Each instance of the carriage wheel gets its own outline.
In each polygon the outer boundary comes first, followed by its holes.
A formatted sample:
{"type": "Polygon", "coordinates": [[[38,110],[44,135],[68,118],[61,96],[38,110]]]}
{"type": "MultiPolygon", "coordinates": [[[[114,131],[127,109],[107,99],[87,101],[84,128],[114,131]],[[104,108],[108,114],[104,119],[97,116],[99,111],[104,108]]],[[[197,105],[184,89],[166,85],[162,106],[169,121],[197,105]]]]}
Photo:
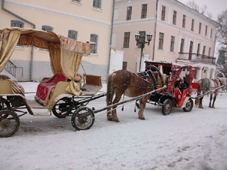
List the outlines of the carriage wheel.
{"type": "Polygon", "coordinates": [[[20,123],[18,115],[14,112],[10,110],[0,110],[0,137],[9,137],[13,135],[17,132],[20,125],[20,123]]]}
{"type": "Polygon", "coordinates": [[[57,117],[60,118],[64,118],[70,114],[72,110],[72,103],[70,98],[65,97],[61,99],[56,102],[52,109],[53,114],[57,117]]]}
{"type": "Polygon", "coordinates": [[[190,112],[192,110],[193,106],[193,101],[190,97],[187,102],[185,107],[182,109],[186,112],[190,112]]]}
{"type": "Polygon", "coordinates": [[[167,115],[171,112],[172,108],[172,101],[170,99],[166,99],[163,104],[162,109],[162,111],[163,115],[167,115]]]}
{"type": "Polygon", "coordinates": [[[76,129],[79,130],[83,130],[90,129],[92,126],[95,120],[94,112],[90,109],[86,107],[81,107],[77,109],[74,113],[71,119],[72,126],[76,129]]]}

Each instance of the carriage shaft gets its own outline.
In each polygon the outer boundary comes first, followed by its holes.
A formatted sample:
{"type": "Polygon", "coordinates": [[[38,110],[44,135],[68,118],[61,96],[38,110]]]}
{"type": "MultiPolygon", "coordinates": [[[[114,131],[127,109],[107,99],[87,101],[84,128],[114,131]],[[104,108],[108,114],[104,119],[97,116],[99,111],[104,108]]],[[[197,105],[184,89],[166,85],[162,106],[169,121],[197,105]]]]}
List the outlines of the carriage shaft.
{"type": "Polygon", "coordinates": [[[192,99],[198,99],[204,97],[206,95],[211,94],[209,93],[214,93],[215,91],[224,87],[227,87],[227,85],[222,85],[222,86],[215,88],[214,89],[207,92],[201,95],[194,97],[189,97],[192,99]]]}

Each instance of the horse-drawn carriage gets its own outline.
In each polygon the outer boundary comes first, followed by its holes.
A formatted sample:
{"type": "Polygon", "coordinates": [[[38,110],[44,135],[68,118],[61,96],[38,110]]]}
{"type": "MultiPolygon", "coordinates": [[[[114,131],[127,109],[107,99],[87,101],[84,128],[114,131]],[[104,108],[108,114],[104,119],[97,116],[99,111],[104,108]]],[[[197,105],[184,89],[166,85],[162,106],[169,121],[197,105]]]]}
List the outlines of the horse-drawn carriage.
{"type": "MultiPolygon", "coordinates": [[[[14,50],[17,45],[28,46],[35,46],[35,47],[49,50],[51,69],[53,73],[53,77],[43,80],[38,86],[35,98],[37,100],[28,100],[25,96],[23,87],[16,81],[12,80],[7,75],[0,75],[0,137],[6,137],[11,136],[16,133],[19,127],[20,123],[19,117],[27,113],[35,116],[36,115],[31,109],[47,109],[59,118],[63,118],[69,115],[73,114],[73,110],[85,105],[90,101],[100,97],[105,96],[105,93],[96,94],[102,87],[101,77],[93,75],[84,75],[84,82],[76,81],[77,74],[80,66],[83,55],[89,55],[91,50],[91,43],[85,43],[68,38],[61,35],[58,35],[53,32],[49,32],[31,29],[11,28],[0,29],[0,73],[4,69],[14,50]],[[40,105],[36,105],[38,101],[40,105]]],[[[72,124],[75,129],[88,129],[94,124],[94,116],[93,112],[86,111],[86,114],[80,115],[87,108],[80,108],[72,118],[71,120],[72,124]]]]}
{"type": "Polygon", "coordinates": [[[150,98],[149,98],[148,102],[152,104],[162,106],[162,111],[163,115],[168,115],[171,111],[173,106],[174,107],[182,107],[185,112],[189,112],[192,110],[193,106],[193,101],[190,96],[198,92],[197,91],[199,85],[198,83],[194,83],[192,82],[194,78],[196,71],[199,68],[186,65],[179,65],[171,63],[163,62],[148,62],[147,60],[146,65],[146,70],[152,69],[155,71],[153,66],[162,70],[163,73],[169,76],[170,76],[170,81],[169,81],[167,90],[163,91],[159,91],[151,94],[150,98]]]}
{"type": "MultiPolygon", "coordinates": [[[[0,75],[0,137],[7,137],[11,136],[17,132],[20,125],[19,117],[20,117],[28,113],[35,116],[37,115],[32,109],[49,109],[49,115],[51,115],[51,111],[57,118],[64,118],[67,116],[71,116],[71,125],[77,130],[85,130],[91,128],[95,119],[94,114],[98,112],[103,111],[134,100],[144,98],[157,90],[153,88],[143,88],[142,84],[147,84],[147,81],[142,78],[136,78],[142,83],[139,88],[142,88],[142,93],[136,90],[138,92],[137,97],[121,102],[114,103],[98,110],[94,110],[85,106],[91,101],[106,96],[106,93],[98,91],[102,88],[102,83],[101,76],[89,75],[84,74],[84,82],[78,81],[78,72],[83,55],[89,55],[91,51],[91,47],[92,43],[85,43],[68,38],[61,35],[58,35],[53,32],[49,32],[33,29],[11,28],[7,28],[3,29],[0,29],[0,73],[4,69],[14,50],[17,45],[25,46],[34,46],[38,48],[45,49],[49,51],[51,69],[53,73],[52,78],[44,78],[42,82],[38,85],[35,100],[26,99],[23,87],[16,81],[12,80],[7,75],[0,75]]],[[[143,108],[141,112],[139,113],[143,119],[143,108]]],[[[128,89],[124,85],[123,89],[128,89]]],[[[162,90],[167,87],[161,87],[162,90]]],[[[136,86],[135,89],[139,89],[136,86]]]]}

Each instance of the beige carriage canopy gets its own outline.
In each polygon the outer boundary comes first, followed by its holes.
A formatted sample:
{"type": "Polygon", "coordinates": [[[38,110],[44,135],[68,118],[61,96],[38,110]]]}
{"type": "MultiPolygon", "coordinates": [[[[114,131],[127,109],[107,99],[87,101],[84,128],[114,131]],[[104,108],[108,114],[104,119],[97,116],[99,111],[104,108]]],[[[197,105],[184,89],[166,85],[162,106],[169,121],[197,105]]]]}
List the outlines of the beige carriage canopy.
{"type": "MultiPolygon", "coordinates": [[[[91,51],[91,43],[86,43],[74,40],[55,33],[50,31],[47,32],[45,31],[34,29],[12,28],[6,28],[4,29],[0,29],[0,73],[4,69],[14,50],[17,44],[25,46],[34,46],[38,48],[47,49],[49,50],[50,62],[51,67],[53,74],[59,73],[63,73],[67,79],[74,80],[74,78],[78,72],[82,59],[82,55],[89,55],[91,51]]],[[[70,93],[79,96],[81,92],[80,88],[74,81],[70,81],[69,85],[66,90],[70,93]]]]}

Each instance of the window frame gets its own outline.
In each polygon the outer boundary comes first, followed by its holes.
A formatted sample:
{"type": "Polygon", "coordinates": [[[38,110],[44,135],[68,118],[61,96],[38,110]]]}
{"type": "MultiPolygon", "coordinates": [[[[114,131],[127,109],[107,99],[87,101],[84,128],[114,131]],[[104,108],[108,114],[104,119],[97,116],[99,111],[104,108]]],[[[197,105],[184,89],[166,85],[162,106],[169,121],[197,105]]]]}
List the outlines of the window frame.
{"type": "Polygon", "coordinates": [[[210,57],[211,51],[211,47],[209,47],[208,54],[209,58],[210,57]]]}
{"type": "Polygon", "coordinates": [[[206,24],[205,29],[205,36],[207,36],[207,34],[208,26],[206,24]]]}
{"type": "Polygon", "coordinates": [[[199,55],[200,51],[200,43],[198,43],[197,48],[197,55],[199,55]]]}
{"type": "Polygon", "coordinates": [[[81,0],[71,0],[72,2],[81,3],[81,0]]]}
{"type": "Polygon", "coordinates": [[[127,7],[126,20],[131,20],[132,12],[132,6],[129,6],[127,7]]]}
{"type": "Polygon", "coordinates": [[[102,0],[93,0],[93,8],[100,9],[101,9],[102,5],[102,0]]]}
{"type": "Polygon", "coordinates": [[[175,9],[173,12],[173,23],[172,21],[173,25],[176,25],[177,12],[175,9]]]}
{"type": "Polygon", "coordinates": [[[185,42],[184,38],[181,38],[180,51],[180,53],[183,53],[184,51],[184,40],[185,42]],[[183,40],[183,41],[182,42],[182,40],[183,40]]]}
{"type": "Polygon", "coordinates": [[[143,19],[147,17],[147,4],[142,4],[141,17],[141,19],[143,19]]]}
{"type": "Polygon", "coordinates": [[[123,61],[122,66],[122,70],[127,70],[127,62],[125,61],[123,61]]]}
{"type": "Polygon", "coordinates": [[[90,34],[90,41],[95,43],[97,44],[92,44],[91,47],[91,54],[98,54],[98,35],[96,34],[90,34]],[[96,40],[96,41],[93,40],[94,36],[96,40]]]}
{"type": "Polygon", "coordinates": [[[214,38],[213,37],[213,29],[211,29],[210,35],[210,39],[214,38]]]}
{"type": "Polygon", "coordinates": [[[11,27],[24,28],[24,22],[17,20],[11,20],[11,27]],[[15,24],[17,26],[12,26],[15,24]]]}
{"type": "Polygon", "coordinates": [[[45,31],[53,31],[53,27],[52,27],[48,25],[42,25],[42,30],[45,31]]]}
{"type": "Polygon", "coordinates": [[[199,26],[199,34],[201,34],[202,23],[200,21],[199,26]]]}
{"type": "Polygon", "coordinates": [[[191,31],[194,31],[194,19],[192,19],[191,27],[191,31]]]}
{"type": "Polygon", "coordinates": [[[175,36],[171,36],[170,45],[170,52],[174,52],[175,38],[175,36]]]}
{"type": "Polygon", "coordinates": [[[72,30],[68,30],[68,38],[70,38],[76,40],[78,39],[78,31],[72,30]],[[72,36],[69,35],[73,34],[73,36],[75,32],[76,34],[76,38],[75,38],[72,36]]]}
{"type": "Polygon", "coordinates": [[[164,33],[160,32],[159,31],[159,43],[158,48],[159,50],[163,50],[164,42],[164,33]],[[160,36],[161,34],[162,36],[161,38],[160,36]]]}
{"type": "Polygon", "coordinates": [[[130,36],[130,32],[124,32],[124,37],[123,48],[129,48],[130,36]]]}
{"type": "Polygon", "coordinates": [[[203,51],[202,55],[204,56],[206,51],[206,46],[203,46],[203,51]]]}
{"type": "Polygon", "coordinates": [[[165,19],[166,7],[162,5],[161,18],[162,21],[165,21],[165,19]]]}
{"type": "Polygon", "coordinates": [[[183,15],[182,23],[182,27],[185,28],[186,22],[186,15],[183,15]]]}

